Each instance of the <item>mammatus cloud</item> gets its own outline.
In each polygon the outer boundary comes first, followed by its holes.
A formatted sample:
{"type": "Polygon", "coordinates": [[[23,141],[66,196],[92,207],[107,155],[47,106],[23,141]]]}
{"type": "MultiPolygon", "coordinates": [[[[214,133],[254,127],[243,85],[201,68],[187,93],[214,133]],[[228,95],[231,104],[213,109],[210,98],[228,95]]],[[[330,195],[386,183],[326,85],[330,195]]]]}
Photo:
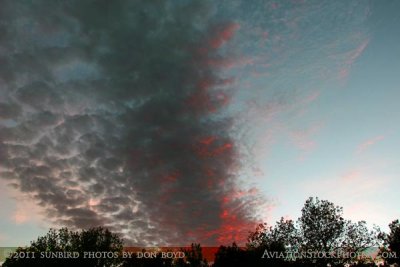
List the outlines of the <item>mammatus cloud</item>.
{"type": "MultiPolygon", "coordinates": [[[[349,42],[356,48],[367,39],[363,32],[354,40],[349,37],[363,22],[359,6],[333,2],[306,5],[300,2],[280,4],[240,1],[187,1],[94,1],[36,2],[30,4],[3,0],[0,16],[0,177],[25,194],[30,196],[46,210],[48,220],[54,224],[76,228],[104,225],[122,233],[132,245],[173,245],[200,242],[205,245],[243,241],[257,220],[257,209],[265,202],[254,186],[242,187],[237,177],[246,161],[242,148],[255,143],[268,127],[273,136],[283,123],[274,119],[289,116],[318,98],[316,80],[336,72],[344,64],[349,42]],[[312,23],[321,17],[321,12],[326,12],[321,23],[312,23]],[[337,14],[349,20],[345,27],[337,14]]],[[[351,54],[354,61],[365,48],[360,47],[351,54]]],[[[301,145],[307,133],[293,138],[301,145]]]]}
{"type": "MultiPolygon", "coordinates": [[[[193,1],[189,3],[177,3],[161,1],[142,2],[114,1],[110,3],[102,1],[75,1],[57,2],[37,1],[28,5],[5,0],[0,11],[1,23],[0,60],[3,67],[0,73],[0,117],[3,121],[0,130],[0,156],[1,178],[8,180],[11,185],[30,196],[46,210],[48,220],[57,225],[79,228],[104,225],[122,233],[129,243],[139,245],[162,245],[198,242],[208,245],[224,242],[242,241],[255,223],[253,208],[262,201],[255,189],[240,190],[234,176],[240,168],[239,153],[231,133],[232,119],[221,111],[229,104],[229,87],[233,80],[220,78],[217,65],[210,64],[226,60],[218,53],[240,28],[238,23],[210,18],[211,6],[207,1],[193,1]]],[[[15,218],[21,223],[26,219],[18,213],[15,218]]]]}

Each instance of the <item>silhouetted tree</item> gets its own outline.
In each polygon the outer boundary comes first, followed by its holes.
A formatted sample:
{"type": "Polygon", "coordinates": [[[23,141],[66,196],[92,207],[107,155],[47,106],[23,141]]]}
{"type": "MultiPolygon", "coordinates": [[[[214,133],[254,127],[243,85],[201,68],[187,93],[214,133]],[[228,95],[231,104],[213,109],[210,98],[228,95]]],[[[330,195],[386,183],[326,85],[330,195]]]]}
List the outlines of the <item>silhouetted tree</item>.
{"type": "Polygon", "coordinates": [[[381,256],[385,253],[390,256],[383,257],[386,264],[392,264],[396,263],[396,264],[400,265],[400,224],[399,220],[393,220],[389,225],[390,232],[387,234],[382,232],[378,235],[383,242],[383,246],[380,253],[381,256]]]}
{"type": "Polygon", "coordinates": [[[304,207],[302,209],[302,214],[299,220],[301,235],[301,245],[307,248],[329,251],[340,246],[341,237],[344,233],[345,225],[345,221],[342,215],[342,208],[334,205],[334,204],[328,201],[310,197],[305,203],[304,207]]]}
{"type": "MultiPolygon", "coordinates": [[[[329,253],[342,246],[342,242],[344,238],[345,228],[346,223],[342,215],[343,209],[328,201],[310,197],[310,198],[306,200],[305,204],[301,211],[302,211],[301,216],[298,220],[301,234],[301,243],[299,248],[301,252],[310,251],[322,253],[329,253]]],[[[310,265],[312,264],[318,266],[327,266],[327,264],[336,265],[338,264],[338,259],[331,260],[326,257],[306,257],[301,259],[310,265]]]]}
{"type": "Polygon", "coordinates": [[[240,248],[234,243],[230,246],[227,247],[223,246],[220,247],[215,256],[213,267],[223,267],[227,266],[234,267],[247,267],[245,266],[259,267],[263,266],[264,267],[268,266],[281,267],[291,266],[291,262],[287,261],[283,258],[272,257],[266,256],[265,258],[264,252],[267,251],[270,253],[278,253],[286,251],[283,243],[273,241],[260,246],[253,246],[249,244],[246,248],[240,248]]]}
{"type": "Polygon", "coordinates": [[[240,248],[235,244],[237,243],[233,243],[232,246],[220,246],[220,247],[215,255],[215,257],[213,267],[223,267],[227,266],[238,267],[250,266],[249,264],[249,260],[244,249],[240,248]]]}
{"type": "MultiPolygon", "coordinates": [[[[378,245],[378,236],[384,245],[382,249],[400,255],[400,224],[398,220],[393,221],[389,226],[390,234],[383,233],[379,229],[369,230],[365,221],[354,223],[343,218],[341,208],[328,201],[310,198],[305,203],[300,217],[296,222],[282,218],[273,226],[261,224],[250,234],[245,248],[239,247],[234,243],[230,246],[221,246],[215,255],[213,267],[271,266],[278,267],[289,267],[332,266],[342,266],[367,267],[376,266],[371,259],[315,257],[302,257],[312,252],[324,252],[329,254],[339,250],[345,254],[363,252],[366,248],[378,245]]],[[[122,247],[123,243],[119,236],[102,227],[76,232],[64,228],[57,230],[52,229],[45,235],[32,242],[30,246],[17,249],[17,254],[24,254],[25,258],[17,257],[10,257],[5,260],[4,267],[37,266],[81,266],[98,267],[102,266],[141,267],[200,267],[207,266],[207,261],[203,256],[200,244],[192,244],[190,249],[181,249],[185,254],[185,259],[167,259],[162,257],[162,253],[158,253],[155,258],[138,258],[136,253],[132,258],[121,259],[122,247]]],[[[386,263],[399,263],[398,258],[386,259],[386,263]]]]}
{"type": "Polygon", "coordinates": [[[286,257],[287,248],[292,248],[299,244],[299,234],[292,220],[286,220],[282,217],[274,227],[266,225],[266,223],[258,225],[255,232],[249,234],[247,246],[248,257],[252,259],[252,266],[288,266],[291,262],[286,257]],[[283,254],[285,257],[281,257],[283,254]]]}
{"type": "Polygon", "coordinates": [[[365,221],[361,221],[354,223],[350,221],[346,221],[345,230],[345,237],[342,243],[342,247],[347,247],[350,251],[357,252],[361,252],[365,250],[365,248],[371,247],[379,245],[379,241],[378,236],[380,230],[376,228],[373,230],[369,230],[367,226],[365,221]]]}
{"type": "Polygon", "coordinates": [[[365,221],[361,221],[354,223],[350,221],[346,221],[344,239],[341,245],[342,247],[340,248],[343,253],[356,253],[354,254],[364,253],[362,258],[349,259],[343,260],[351,265],[349,266],[375,266],[374,260],[372,256],[368,256],[368,253],[372,253],[371,249],[377,248],[379,245],[379,239],[378,237],[380,230],[376,228],[376,226],[374,230],[369,230],[367,226],[365,221]]]}
{"type": "Polygon", "coordinates": [[[291,220],[286,220],[282,217],[276,224],[274,227],[270,226],[266,223],[258,225],[255,232],[250,233],[248,240],[247,246],[250,248],[263,247],[268,247],[272,245],[277,243],[281,244],[286,247],[289,246],[294,247],[299,245],[300,237],[298,229],[296,229],[294,222],[291,220]]]}
{"type": "MultiPolygon", "coordinates": [[[[342,214],[343,212],[342,208],[328,201],[310,197],[305,203],[301,215],[296,224],[291,220],[284,220],[283,218],[273,227],[262,224],[257,227],[256,231],[250,234],[248,246],[249,250],[258,251],[276,251],[287,252],[292,261],[288,262],[293,266],[327,266],[328,263],[332,266],[342,266],[346,263],[353,264],[356,262],[360,265],[360,260],[347,257],[342,257],[337,254],[332,258],[332,253],[340,252],[344,255],[350,255],[349,252],[361,252],[368,247],[377,245],[377,232],[368,230],[364,221],[353,223],[344,219],[342,214]],[[296,258],[290,257],[291,256],[301,255],[296,258]]],[[[363,263],[369,264],[368,260],[363,263]]]]}
{"type": "Polygon", "coordinates": [[[32,241],[30,246],[23,248],[18,248],[14,256],[7,258],[2,267],[37,266],[89,266],[93,267],[114,266],[120,263],[120,253],[122,252],[123,242],[118,235],[112,233],[107,229],[100,227],[77,232],[68,230],[66,227],[59,230],[50,229],[46,235],[38,238],[36,241],[32,241]],[[15,256],[24,254],[30,256],[28,259],[15,256]]]}
{"type": "Polygon", "coordinates": [[[179,259],[175,260],[174,266],[179,267],[184,267],[182,266],[191,267],[199,267],[208,266],[207,260],[203,257],[201,245],[199,244],[192,243],[190,249],[182,249],[181,251],[185,253],[185,258],[183,259],[179,259]]]}

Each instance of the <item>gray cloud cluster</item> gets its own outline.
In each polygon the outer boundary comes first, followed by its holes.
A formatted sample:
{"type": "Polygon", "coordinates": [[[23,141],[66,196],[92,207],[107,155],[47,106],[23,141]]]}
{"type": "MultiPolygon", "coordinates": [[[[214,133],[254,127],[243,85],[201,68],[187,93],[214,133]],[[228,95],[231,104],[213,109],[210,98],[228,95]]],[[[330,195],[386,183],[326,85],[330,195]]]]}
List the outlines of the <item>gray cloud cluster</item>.
{"type": "Polygon", "coordinates": [[[215,243],[228,233],[233,240],[253,222],[253,207],[258,198],[252,191],[238,197],[234,176],[239,167],[238,152],[230,134],[232,120],[221,112],[228,96],[223,80],[209,62],[220,58],[215,50],[231,37],[235,28],[231,22],[212,19],[213,9],[207,1],[99,1],[3,1],[0,13],[0,159],[0,176],[24,193],[30,194],[46,210],[49,221],[55,224],[78,228],[105,225],[123,234],[130,244],[152,245],[185,244],[189,242],[215,243]]]}
{"type": "MultiPolygon", "coordinates": [[[[346,2],[290,1],[281,4],[274,1],[162,1],[106,1],[100,0],[78,1],[19,1],[3,0],[0,12],[0,177],[31,197],[46,210],[48,220],[54,224],[76,228],[104,225],[123,234],[131,245],[178,245],[199,242],[206,246],[242,240],[253,227],[258,208],[265,203],[257,190],[241,186],[239,179],[246,156],[252,156],[252,150],[245,151],[246,145],[256,147],[267,130],[282,122],[274,121],[278,114],[298,120],[301,108],[318,99],[320,88],[327,85],[320,80],[345,80],[352,65],[367,46],[369,38],[365,25],[370,9],[363,1],[346,2]],[[242,87],[233,94],[232,86],[242,87]]],[[[246,168],[251,168],[251,162],[246,162],[246,168]]]]}

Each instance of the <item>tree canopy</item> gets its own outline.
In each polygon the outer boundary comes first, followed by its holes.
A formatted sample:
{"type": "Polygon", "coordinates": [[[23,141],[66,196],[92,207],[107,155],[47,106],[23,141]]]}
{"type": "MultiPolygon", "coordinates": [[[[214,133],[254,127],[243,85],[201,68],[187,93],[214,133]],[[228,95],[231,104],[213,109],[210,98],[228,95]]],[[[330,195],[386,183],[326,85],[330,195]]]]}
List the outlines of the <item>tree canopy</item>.
{"type": "Polygon", "coordinates": [[[392,264],[396,263],[400,266],[400,223],[398,219],[397,220],[393,220],[389,225],[389,233],[380,232],[379,237],[382,242],[383,240],[383,247],[382,245],[380,254],[381,256],[386,253],[386,255],[391,255],[387,257],[383,257],[386,263],[388,264],[392,264]]]}
{"type": "Polygon", "coordinates": [[[57,230],[51,228],[45,236],[39,237],[36,241],[32,241],[30,246],[22,248],[18,248],[12,257],[8,257],[2,267],[37,266],[82,266],[105,267],[117,265],[120,261],[119,255],[122,251],[123,247],[123,240],[116,234],[112,233],[107,229],[99,227],[80,231],[72,231],[65,228],[57,230]]]}
{"type": "Polygon", "coordinates": [[[295,252],[302,253],[312,252],[311,256],[299,259],[296,259],[297,262],[310,266],[325,266],[329,264],[333,266],[343,265],[345,263],[350,263],[356,260],[354,257],[348,257],[348,255],[353,255],[378,244],[378,235],[377,231],[367,229],[365,220],[354,223],[343,218],[343,209],[326,200],[310,197],[305,203],[301,211],[301,215],[296,222],[282,218],[278,221],[274,227],[265,224],[261,224],[257,227],[255,232],[250,233],[249,238],[248,246],[252,249],[275,251],[280,248],[287,252],[295,252]],[[327,254],[334,253],[336,257],[320,257],[312,256],[319,252],[327,254]],[[342,258],[339,253],[347,256],[342,258]]]}
{"type": "MultiPolygon", "coordinates": [[[[301,211],[301,215],[296,221],[282,218],[273,226],[263,223],[258,225],[254,232],[250,232],[246,246],[240,248],[235,242],[230,246],[220,246],[214,258],[214,267],[270,266],[279,267],[342,266],[377,266],[371,259],[361,259],[354,256],[368,248],[381,245],[381,256],[386,251],[400,256],[400,220],[394,220],[389,224],[390,232],[386,234],[378,229],[370,230],[365,221],[352,222],[343,218],[343,209],[326,200],[311,197],[306,200],[301,211]],[[303,256],[318,252],[332,253],[336,257],[303,256]]],[[[97,267],[104,266],[108,267],[115,266],[161,267],[184,266],[198,267],[207,266],[200,244],[192,244],[190,249],[181,249],[185,256],[179,259],[163,258],[160,251],[155,258],[143,258],[134,256],[130,258],[120,258],[123,251],[123,240],[117,235],[102,227],[78,231],[73,231],[63,228],[58,230],[52,229],[44,236],[38,238],[27,247],[18,248],[15,255],[24,255],[24,257],[8,257],[2,267],[39,266],[84,266],[97,267]]],[[[400,263],[397,258],[387,258],[385,264],[400,263]]]]}

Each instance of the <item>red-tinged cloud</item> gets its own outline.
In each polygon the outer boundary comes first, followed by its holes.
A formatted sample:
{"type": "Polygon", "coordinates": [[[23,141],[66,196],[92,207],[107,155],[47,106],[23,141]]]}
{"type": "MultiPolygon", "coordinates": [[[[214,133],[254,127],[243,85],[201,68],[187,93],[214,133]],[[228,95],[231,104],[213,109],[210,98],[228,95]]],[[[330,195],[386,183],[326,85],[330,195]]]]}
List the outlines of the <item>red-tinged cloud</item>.
{"type": "MultiPolygon", "coordinates": [[[[84,228],[102,225],[122,234],[128,245],[183,245],[200,242],[205,245],[219,245],[220,241],[231,242],[245,239],[254,219],[256,194],[231,197],[231,193],[240,190],[241,186],[235,182],[241,165],[239,147],[236,143],[232,126],[234,118],[224,112],[231,102],[231,93],[226,89],[233,85],[234,78],[220,77],[221,64],[212,62],[230,62],[229,57],[219,53],[234,37],[239,28],[238,24],[209,18],[209,2],[193,1],[180,5],[148,1],[138,4],[122,1],[114,3],[111,8],[97,1],[85,2],[55,2],[48,6],[40,2],[33,2],[23,9],[12,2],[5,4],[0,11],[1,50],[0,59],[4,66],[0,72],[0,80],[6,84],[0,87],[0,118],[13,121],[13,126],[0,126],[0,174],[24,194],[31,195],[34,202],[44,207],[49,222],[56,226],[84,228]],[[26,25],[33,25],[30,31],[26,31],[20,19],[26,20],[26,25]],[[13,25],[11,31],[3,25],[13,25]],[[3,51],[9,55],[3,58],[3,51]],[[228,197],[226,203],[220,200],[228,197]]],[[[22,224],[27,217],[19,210],[15,217],[22,224]]]]}
{"type": "Polygon", "coordinates": [[[227,42],[233,37],[235,33],[240,27],[240,25],[236,23],[229,23],[227,24],[222,26],[216,27],[215,32],[209,41],[209,44],[212,49],[217,49],[227,42]]]}
{"type": "MultiPolygon", "coordinates": [[[[202,40],[202,45],[198,46],[195,51],[197,55],[201,57],[196,59],[201,61],[205,59],[212,62],[212,58],[204,58],[211,54],[216,52],[225,44],[231,40],[234,36],[237,30],[240,29],[240,25],[237,23],[220,23],[213,26],[208,30],[206,39],[202,40]]],[[[226,58],[222,58],[226,61],[228,61],[232,59],[226,58]]]]}

